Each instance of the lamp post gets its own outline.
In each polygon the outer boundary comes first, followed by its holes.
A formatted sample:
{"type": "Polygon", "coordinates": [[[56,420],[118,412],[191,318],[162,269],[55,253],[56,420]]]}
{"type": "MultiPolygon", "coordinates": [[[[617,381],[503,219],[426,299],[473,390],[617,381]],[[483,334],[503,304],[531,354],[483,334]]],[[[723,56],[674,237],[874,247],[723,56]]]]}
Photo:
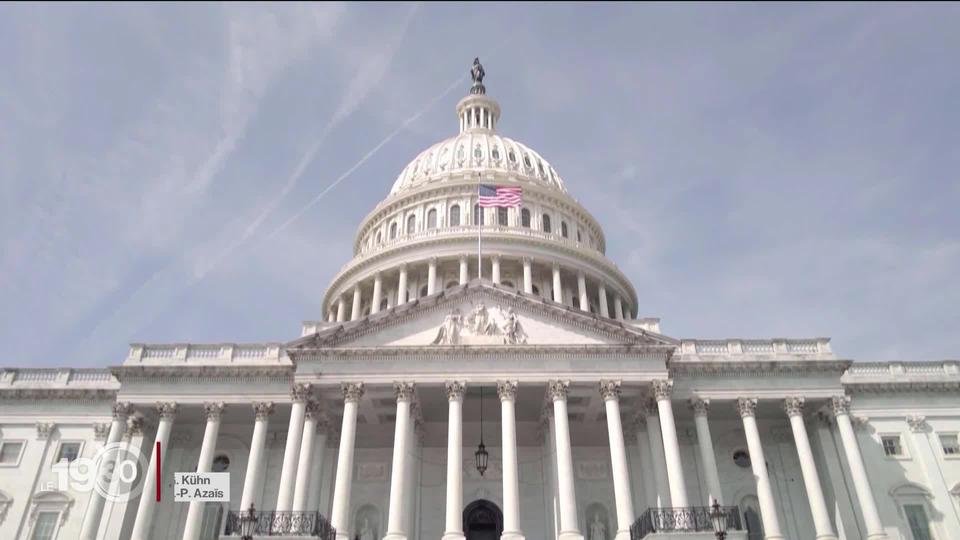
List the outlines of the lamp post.
{"type": "Polygon", "coordinates": [[[480,390],[480,442],[475,453],[476,463],[476,468],[482,477],[487,469],[489,455],[483,442],[483,389],[481,385],[480,390]]]}
{"type": "Polygon", "coordinates": [[[241,510],[240,521],[241,540],[253,540],[253,536],[256,531],[257,519],[255,508],[253,503],[251,502],[249,509],[245,512],[241,510]]]}
{"type": "Polygon", "coordinates": [[[728,514],[720,507],[719,503],[715,500],[711,508],[710,517],[717,540],[725,540],[727,527],[728,514]]]}

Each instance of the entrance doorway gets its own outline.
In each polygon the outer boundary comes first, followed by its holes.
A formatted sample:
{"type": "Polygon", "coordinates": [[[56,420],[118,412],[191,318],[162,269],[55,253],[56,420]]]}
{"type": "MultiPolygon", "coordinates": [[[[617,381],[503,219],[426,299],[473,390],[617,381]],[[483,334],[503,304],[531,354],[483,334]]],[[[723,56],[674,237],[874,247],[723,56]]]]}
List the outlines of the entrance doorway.
{"type": "Polygon", "coordinates": [[[485,500],[479,499],[469,504],[463,511],[464,532],[467,540],[499,540],[503,530],[503,516],[501,510],[492,502],[485,500]]]}

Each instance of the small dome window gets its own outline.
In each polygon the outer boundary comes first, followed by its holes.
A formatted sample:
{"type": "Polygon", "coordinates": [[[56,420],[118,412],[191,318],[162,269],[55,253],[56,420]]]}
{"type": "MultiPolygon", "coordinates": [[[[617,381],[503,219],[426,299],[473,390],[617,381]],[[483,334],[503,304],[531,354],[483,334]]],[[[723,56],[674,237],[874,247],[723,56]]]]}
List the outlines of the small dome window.
{"type": "Polygon", "coordinates": [[[463,145],[458,146],[457,155],[457,159],[460,164],[462,164],[465,159],[465,151],[463,145]]]}
{"type": "Polygon", "coordinates": [[[428,292],[428,288],[427,285],[424,285],[420,290],[420,297],[424,297],[427,296],[428,292]]]}
{"type": "Polygon", "coordinates": [[[390,228],[389,237],[391,240],[396,238],[397,234],[397,223],[395,222],[391,224],[390,228]]]}
{"type": "Polygon", "coordinates": [[[517,160],[516,155],[513,150],[510,150],[508,154],[508,157],[509,161],[515,163],[517,160]]]}
{"type": "Polygon", "coordinates": [[[484,216],[483,209],[477,204],[475,203],[473,213],[473,221],[474,225],[484,225],[484,216]]]}
{"type": "Polygon", "coordinates": [[[521,226],[525,228],[530,228],[531,224],[531,215],[529,209],[523,208],[521,211],[521,226]]]}
{"type": "Polygon", "coordinates": [[[564,238],[568,238],[568,227],[566,222],[562,221],[561,224],[561,236],[564,238]]]}
{"type": "Polygon", "coordinates": [[[540,178],[541,177],[546,177],[544,169],[542,162],[538,159],[537,164],[540,178]]]}
{"type": "Polygon", "coordinates": [[[416,227],[416,220],[415,215],[410,215],[407,220],[407,224],[406,231],[407,234],[414,234],[416,227]]]}
{"type": "Polygon", "coordinates": [[[531,163],[529,155],[524,155],[524,164],[528,169],[532,168],[532,163],[531,163]]]}
{"type": "Polygon", "coordinates": [[[491,156],[493,161],[498,162],[500,161],[500,154],[499,147],[495,145],[492,149],[491,152],[491,156]]]}
{"type": "Polygon", "coordinates": [[[478,163],[482,162],[483,154],[482,149],[479,143],[475,146],[473,154],[475,159],[478,163]]]}
{"type": "Polygon", "coordinates": [[[503,207],[497,207],[497,224],[500,226],[508,226],[508,213],[507,208],[503,207]]]}
{"type": "Polygon", "coordinates": [[[385,298],[383,298],[380,303],[380,310],[382,311],[388,309],[388,300],[385,298]]]}
{"type": "Polygon", "coordinates": [[[449,217],[449,224],[452,228],[460,225],[460,209],[459,205],[454,205],[450,208],[449,217]]]}
{"type": "Polygon", "coordinates": [[[376,235],[376,244],[380,244],[382,240],[381,232],[379,230],[376,235]]]}
{"type": "Polygon", "coordinates": [[[432,229],[437,227],[437,213],[436,209],[431,209],[427,215],[427,228],[432,229]]]}
{"type": "Polygon", "coordinates": [[[547,233],[551,233],[551,217],[547,214],[543,214],[542,219],[542,228],[543,232],[547,233]]]}

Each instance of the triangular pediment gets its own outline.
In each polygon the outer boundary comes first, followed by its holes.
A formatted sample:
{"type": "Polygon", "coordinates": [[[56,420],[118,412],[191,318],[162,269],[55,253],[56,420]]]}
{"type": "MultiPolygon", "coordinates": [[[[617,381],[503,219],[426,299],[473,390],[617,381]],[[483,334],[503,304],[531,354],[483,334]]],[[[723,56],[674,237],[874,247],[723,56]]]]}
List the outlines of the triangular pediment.
{"type": "Polygon", "coordinates": [[[598,316],[492,284],[475,281],[354,321],[336,324],[288,344],[288,350],[323,348],[345,348],[455,346],[553,346],[628,345],[672,347],[678,342],[670,338],[644,330],[624,322],[598,316]]]}

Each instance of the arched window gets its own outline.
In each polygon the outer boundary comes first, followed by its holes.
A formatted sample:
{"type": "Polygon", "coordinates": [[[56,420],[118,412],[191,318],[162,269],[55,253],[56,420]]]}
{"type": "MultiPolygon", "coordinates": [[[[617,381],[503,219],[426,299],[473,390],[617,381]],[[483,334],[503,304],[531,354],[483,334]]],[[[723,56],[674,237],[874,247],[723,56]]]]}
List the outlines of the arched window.
{"type": "Polygon", "coordinates": [[[380,311],[384,311],[384,310],[388,309],[388,300],[385,298],[383,298],[380,303],[380,311]]]}
{"type": "Polygon", "coordinates": [[[376,243],[379,244],[382,242],[381,231],[378,231],[376,237],[376,243]]]}
{"type": "Polygon", "coordinates": [[[437,213],[436,209],[431,209],[427,215],[427,228],[430,229],[436,228],[437,224],[437,213]]]}
{"type": "Polygon", "coordinates": [[[391,240],[396,238],[397,234],[397,223],[395,222],[391,224],[390,228],[389,237],[391,240]]]}
{"type": "Polygon", "coordinates": [[[540,290],[538,286],[536,285],[532,285],[532,290],[533,294],[539,296],[540,294],[540,290]]]}
{"type": "Polygon", "coordinates": [[[580,243],[582,242],[581,232],[578,229],[576,235],[577,238],[577,242],[580,243]]]}
{"type": "Polygon", "coordinates": [[[474,204],[474,214],[473,219],[474,225],[484,225],[484,216],[483,210],[478,204],[474,204]]]}
{"type": "Polygon", "coordinates": [[[530,228],[531,222],[531,217],[529,209],[525,208],[521,210],[521,226],[526,228],[530,228]]]}
{"type": "Polygon", "coordinates": [[[459,205],[453,205],[449,211],[449,224],[451,227],[460,226],[460,209],[459,205]]]}
{"type": "Polygon", "coordinates": [[[564,238],[568,238],[568,228],[567,223],[562,221],[561,224],[561,236],[564,238]]]}
{"type": "Polygon", "coordinates": [[[425,286],[421,287],[419,297],[424,297],[428,295],[428,289],[427,285],[423,285],[425,286]]]}
{"type": "Polygon", "coordinates": [[[542,219],[542,228],[543,232],[547,233],[551,233],[551,220],[549,214],[543,214],[542,219]]]}
{"type": "Polygon", "coordinates": [[[507,208],[503,207],[497,207],[497,224],[500,226],[508,226],[508,213],[507,208]]]}
{"type": "Polygon", "coordinates": [[[407,220],[406,233],[408,234],[412,234],[415,232],[416,224],[416,220],[415,215],[410,215],[407,220]]]}

